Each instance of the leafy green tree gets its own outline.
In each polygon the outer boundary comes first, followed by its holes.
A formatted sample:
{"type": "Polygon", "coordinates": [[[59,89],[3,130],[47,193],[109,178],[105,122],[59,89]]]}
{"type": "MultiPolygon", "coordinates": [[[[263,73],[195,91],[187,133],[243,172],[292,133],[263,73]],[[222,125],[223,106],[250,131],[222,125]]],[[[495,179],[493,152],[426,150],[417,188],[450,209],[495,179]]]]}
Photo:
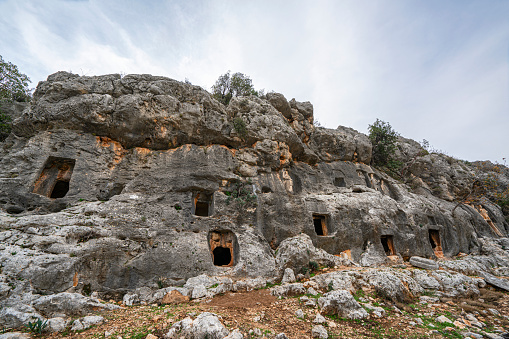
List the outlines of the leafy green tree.
{"type": "Polygon", "coordinates": [[[22,102],[30,100],[30,92],[28,86],[29,82],[31,82],[28,76],[22,73],[18,69],[18,67],[10,62],[4,60],[0,54],[0,100],[7,101],[20,101],[22,102]]]}
{"type": "Polygon", "coordinates": [[[377,119],[373,124],[368,126],[369,134],[369,138],[373,147],[373,162],[375,166],[386,167],[390,168],[394,166],[393,156],[396,149],[396,142],[399,136],[399,134],[393,130],[391,125],[387,122],[377,119]]]}
{"type": "Polygon", "coordinates": [[[214,98],[225,105],[227,105],[233,97],[254,95],[258,96],[263,94],[262,90],[259,92],[255,90],[251,79],[246,75],[242,73],[238,72],[231,75],[229,70],[228,72],[220,76],[216,82],[212,87],[212,93],[214,98]]]}
{"type": "MultiPolygon", "coordinates": [[[[22,102],[30,101],[30,91],[28,87],[30,80],[27,75],[24,74],[19,71],[16,65],[4,60],[0,54],[0,103],[17,101],[22,102]]],[[[0,111],[0,142],[4,140],[10,134],[11,128],[11,117],[0,111]]]]}

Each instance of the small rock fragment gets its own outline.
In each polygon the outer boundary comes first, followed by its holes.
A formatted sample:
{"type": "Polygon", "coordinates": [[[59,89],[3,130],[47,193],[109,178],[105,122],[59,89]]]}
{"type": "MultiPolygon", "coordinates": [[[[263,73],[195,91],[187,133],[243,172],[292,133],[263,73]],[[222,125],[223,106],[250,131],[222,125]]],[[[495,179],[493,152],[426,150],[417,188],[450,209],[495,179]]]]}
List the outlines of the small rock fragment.
{"type": "Polygon", "coordinates": [[[328,338],[328,334],[326,329],[321,325],[317,325],[312,328],[312,336],[313,338],[326,339],[328,338]]]}

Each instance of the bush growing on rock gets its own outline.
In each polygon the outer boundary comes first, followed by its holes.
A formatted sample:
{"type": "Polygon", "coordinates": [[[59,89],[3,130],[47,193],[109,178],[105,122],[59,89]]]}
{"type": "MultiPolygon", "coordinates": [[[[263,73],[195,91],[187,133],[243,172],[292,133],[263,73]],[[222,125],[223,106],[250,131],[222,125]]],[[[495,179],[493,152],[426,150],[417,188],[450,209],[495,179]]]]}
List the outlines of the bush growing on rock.
{"type": "Polygon", "coordinates": [[[233,97],[242,96],[248,96],[252,95],[259,96],[263,94],[263,91],[256,91],[249,76],[239,72],[230,75],[230,70],[228,72],[220,76],[216,82],[212,87],[212,93],[214,98],[225,105],[228,105],[230,101],[233,97]]]}
{"type": "Polygon", "coordinates": [[[369,134],[369,138],[373,147],[373,155],[372,160],[375,166],[386,167],[390,169],[397,167],[397,163],[393,160],[393,156],[396,150],[396,141],[398,140],[399,134],[393,130],[391,125],[387,122],[377,119],[373,124],[368,126],[369,134]]]}

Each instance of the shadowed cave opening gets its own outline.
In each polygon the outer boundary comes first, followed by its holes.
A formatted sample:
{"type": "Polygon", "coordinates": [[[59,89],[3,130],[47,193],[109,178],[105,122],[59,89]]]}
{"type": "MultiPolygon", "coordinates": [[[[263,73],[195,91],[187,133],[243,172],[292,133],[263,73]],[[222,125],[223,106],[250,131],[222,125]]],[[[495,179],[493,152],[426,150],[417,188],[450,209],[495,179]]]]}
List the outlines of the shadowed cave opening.
{"type": "Polygon", "coordinates": [[[313,214],[313,221],[315,232],[318,236],[326,236],[328,233],[327,224],[327,220],[326,215],[313,214]]]}
{"type": "Polygon", "coordinates": [[[52,191],[50,198],[62,198],[66,195],[69,190],[69,181],[65,181],[59,180],[55,183],[55,185],[52,191]]]}
{"type": "Polygon", "coordinates": [[[380,238],[382,245],[387,256],[391,256],[396,254],[394,246],[393,237],[392,235],[382,235],[380,238]]]}
{"type": "Polygon", "coordinates": [[[221,231],[213,231],[209,233],[209,244],[212,257],[212,261],[215,266],[229,267],[235,264],[235,255],[236,238],[234,233],[228,230],[223,230],[221,231]]]}
{"type": "Polygon", "coordinates": [[[443,251],[442,249],[440,235],[438,230],[433,230],[429,229],[428,232],[430,244],[434,252],[437,257],[442,257],[443,255],[443,251]]]}
{"type": "Polygon", "coordinates": [[[33,193],[43,195],[55,199],[65,197],[68,192],[70,187],[70,183],[75,163],[74,159],[63,158],[49,157],[45,164],[43,169],[39,177],[36,181],[34,185],[33,193]]]}
{"type": "Polygon", "coordinates": [[[342,177],[336,177],[334,181],[334,185],[337,187],[346,187],[346,183],[344,178],[342,177]]]}
{"type": "Polygon", "coordinates": [[[429,239],[431,246],[434,250],[438,247],[442,247],[440,245],[440,240],[439,231],[435,230],[429,230],[429,239]]]}
{"type": "Polygon", "coordinates": [[[230,248],[220,247],[216,247],[213,251],[213,261],[215,266],[229,266],[232,261],[232,257],[230,248]]]}

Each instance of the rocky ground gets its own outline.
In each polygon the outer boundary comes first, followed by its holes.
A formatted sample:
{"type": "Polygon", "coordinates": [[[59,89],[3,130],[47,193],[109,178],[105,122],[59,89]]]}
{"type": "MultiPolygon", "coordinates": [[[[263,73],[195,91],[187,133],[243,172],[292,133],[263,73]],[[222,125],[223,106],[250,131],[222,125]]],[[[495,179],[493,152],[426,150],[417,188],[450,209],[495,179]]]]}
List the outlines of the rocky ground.
{"type": "MultiPolygon", "coordinates": [[[[120,308],[104,311],[97,316],[73,317],[66,320],[59,332],[40,334],[41,338],[179,338],[183,334],[193,338],[223,338],[230,332],[230,338],[284,338],[281,333],[290,338],[498,338],[509,331],[509,292],[484,284],[482,279],[474,277],[482,287],[476,292],[474,285],[469,293],[459,293],[454,297],[448,297],[445,292],[426,290],[418,295],[409,294],[403,301],[396,291],[392,298],[384,292],[385,287],[394,290],[394,285],[376,288],[376,284],[364,286],[352,293],[344,289],[335,289],[340,276],[354,275],[365,276],[374,273],[393,272],[414,275],[426,275],[430,278],[439,274],[445,274],[445,270],[432,271],[417,268],[405,263],[377,269],[342,267],[329,268],[321,267],[300,282],[294,282],[288,269],[283,278],[285,282],[245,291],[219,293],[212,297],[159,300],[151,304],[141,301],[140,305],[126,306],[130,301],[125,297],[123,302],[110,300],[112,304],[118,304],[120,308]],[[190,324],[187,332],[184,326],[178,327],[186,322],[190,324]],[[208,329],[201,336],[199,327],[208,329]],[[322,288],[328,280],[328,288],[322,288]],[[169,301],[176,304],[162,304],[169,301]],[[204,324],[197,325],[202,319],[204,324]]],[[[1,338],[13,338],[5,333],[1,338]]],[[[208,290],[218,287],[213,285],[208,290]]],[[[23,332],[30,332],[26,327],[23,332]]]]}

